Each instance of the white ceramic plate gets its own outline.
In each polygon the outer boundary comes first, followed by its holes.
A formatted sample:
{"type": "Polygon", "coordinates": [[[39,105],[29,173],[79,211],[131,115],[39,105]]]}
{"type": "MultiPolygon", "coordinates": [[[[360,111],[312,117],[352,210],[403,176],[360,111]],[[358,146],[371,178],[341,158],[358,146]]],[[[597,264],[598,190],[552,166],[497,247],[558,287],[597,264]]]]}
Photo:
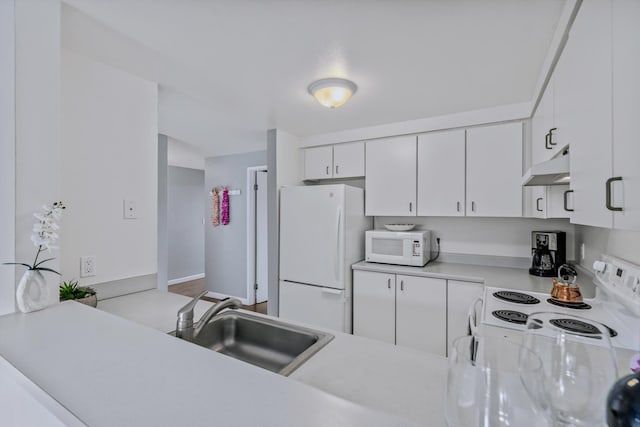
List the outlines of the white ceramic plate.
{"type": "Polygon", "coordinates": [[[384,224],[384,226],[387,230],[392,231],[407,231],[412,230],[415,226],[415,224],[384,224]]]}

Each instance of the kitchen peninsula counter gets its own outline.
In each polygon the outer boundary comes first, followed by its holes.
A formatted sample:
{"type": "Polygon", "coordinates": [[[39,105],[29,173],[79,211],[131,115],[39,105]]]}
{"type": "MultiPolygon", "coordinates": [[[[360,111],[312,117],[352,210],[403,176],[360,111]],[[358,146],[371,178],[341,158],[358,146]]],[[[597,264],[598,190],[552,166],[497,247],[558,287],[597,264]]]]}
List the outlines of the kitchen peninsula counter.
{"type": "MultiPolygon", "coordinates": [[[[74,302],[67,302],[33,313],[16,313],[0,317],[0,355],[18,370],[80,420],[90,426],[173,426],[177,425],[274,426],[302,425],[309,426],[404,426],[415,425],[409,419],[424,425],[443,425],[442,408],[446,360],[336,332],[334,340],[287,378],[169,336],[165,332],[74,302]],[[396,393],[396,402],[379,405],[392,393],[396,393]],[[414,381],[402,386],[403,378],[414,381]],[[374,387],[383,389],[375,393],[374,387]]],[[[177,301],[169,295],[166,300],[171,307],[177,301]]],[[[147,291],[152,293],[169,294],[159,291],[147,291]]],[[[175,313],[167,312],[172,320],[175,313]]]]}

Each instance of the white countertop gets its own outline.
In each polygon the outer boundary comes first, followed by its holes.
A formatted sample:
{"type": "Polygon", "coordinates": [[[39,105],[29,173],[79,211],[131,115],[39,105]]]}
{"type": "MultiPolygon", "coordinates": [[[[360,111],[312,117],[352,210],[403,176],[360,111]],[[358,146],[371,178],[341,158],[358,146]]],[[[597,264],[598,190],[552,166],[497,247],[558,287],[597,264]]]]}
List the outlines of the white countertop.
{"type": "MultiPolygon", "coordinates": [[[[435,426],[444,425],[443,404],[447,365],[446,358],[369,339],[333,331],[327,331],[336,337],[288,377],[334,395],[365,406],[403,417],[423,425],[435,426]]],[[[152,290],[99,302],[99,308],[165,332],[175,330],[175,312],[190,299],[186,297],[157,290],[152,290]]],[[[195,308],[206,309],[206,305],[199,303],[195,308]]],[[[195,319],[200,317],[196,311],[195,319]]]]}
{"type": "Polygon", "coordinates": [[[412,424],[392,415],[367,408],[293,380],[216,353],[120,317],[73,302],[66,302],[40,311],[26,314],[16,313],[0,317],[0,355],[85,424],[92,426],[188,426],[213,425],[236,426],[407,426],[412,424]]]}
{"type": "MultiPolygon", "coordinates": [[[[530,275],[528,269],[486,266],[454,263],[432,262],[423,267],[415,267],[376,263],[362,262],[352,265],[353,270],[360,270],[438,278],[474,282],[500,288],[524,291],[531,291],[547,293],[552,290],[552,278],[544,278],[530,275]]],[[[585,298],[595,298],[595,286],[590,278],[583,274],[578,276],[578,283],[585,298]]]]}

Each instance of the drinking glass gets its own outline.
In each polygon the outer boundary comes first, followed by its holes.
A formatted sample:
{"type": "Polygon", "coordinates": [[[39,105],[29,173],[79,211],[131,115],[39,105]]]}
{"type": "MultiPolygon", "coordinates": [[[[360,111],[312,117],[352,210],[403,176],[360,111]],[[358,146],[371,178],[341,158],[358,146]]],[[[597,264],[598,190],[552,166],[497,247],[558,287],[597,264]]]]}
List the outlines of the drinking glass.
{"type": "Polygon", "coordinates": [[[532,376],[541,375],[542,364],[538,356],[519,345],[497,336],[480,336],[472,335],[458,338],[453,342],[448,361],[449,365],[447,380],[445,411],[446,422],[449,427],[463,427],[538,426],[539,417],[522,384],[520,377],[520,371],[532,376]],[[519,366],[519,357],[520,353],[528,353],[521,366],[519,366]]]}
{"type": "Polygon", "coordinates": [[[531,351],[521,353],[520,360],[522,366],[526,366],[533,353],[542,361],[543,371],[542,376],[534,377],[528,369],[521,372],[521,379],[531,398],[554,426],[577,426],[582,427],[604,425],[607,392],[617,377],[616,362],[609,336],[609,329],[601,324],[578,316],[560,313],[539,312],[528,315],[525,334],[523,338],[523,346],[531,351]],[[592,326],[584,330],[585,324],[592,326]]]}

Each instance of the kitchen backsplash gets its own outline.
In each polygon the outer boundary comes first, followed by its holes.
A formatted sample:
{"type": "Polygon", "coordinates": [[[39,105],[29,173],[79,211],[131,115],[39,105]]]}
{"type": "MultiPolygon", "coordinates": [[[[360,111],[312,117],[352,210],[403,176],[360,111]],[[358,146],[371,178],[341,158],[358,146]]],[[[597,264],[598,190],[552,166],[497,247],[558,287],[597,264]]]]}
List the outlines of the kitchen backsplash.
{"type": "Polygon", "coordinates": [[[468,254],[488,256],[524,258],[531,258],[531,231],[537,230],[544,231],[557,230],[566,232],[567,246],[567,259],[572,261],[576,259],[575,238],[575,226],[565,219],[497,218],[476,218],[462,217],[458,218],[442,217],[375,217],[374,222],[375,228],[383,228],[383,224],[406,223],[417,224],[417,229],[427,229],[433,231],[433,238],[439,237],[441,241],[441,252],[449,254],[468,254]]]}

